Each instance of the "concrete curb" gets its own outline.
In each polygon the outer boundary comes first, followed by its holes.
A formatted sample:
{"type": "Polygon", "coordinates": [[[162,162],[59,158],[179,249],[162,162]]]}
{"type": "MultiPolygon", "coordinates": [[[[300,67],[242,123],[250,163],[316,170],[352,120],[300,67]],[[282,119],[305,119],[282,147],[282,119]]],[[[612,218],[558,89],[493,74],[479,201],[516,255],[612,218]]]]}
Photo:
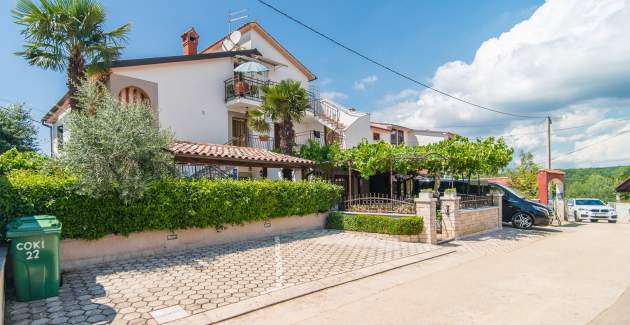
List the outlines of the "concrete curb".
{"type": "Polygon", "coordinates": [[[441,247],[434,250],[413,255],[392,261],[387,262],[340,274],[303,284],[288,287],[274,291],[249,299],[194,315],[169,322],[166,324],[173,325],[185,325],[210,324],[223,321],[296,298],[354,281],[395,269],[442,256],[455,252],[455,249],[441,247]]]}

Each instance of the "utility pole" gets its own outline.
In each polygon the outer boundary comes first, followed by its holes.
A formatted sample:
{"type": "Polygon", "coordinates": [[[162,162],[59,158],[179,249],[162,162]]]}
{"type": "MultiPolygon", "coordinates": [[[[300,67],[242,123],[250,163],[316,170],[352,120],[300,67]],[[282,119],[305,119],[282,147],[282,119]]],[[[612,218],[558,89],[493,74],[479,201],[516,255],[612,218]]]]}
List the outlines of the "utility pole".
{"type": "Polygon", "coordinates": [[[551,120],[550,116],[547,116],[545,120],[546,122],[547,141],[546,146],[547,144],[547,169],[551,170],[551,124],[551,120]]]}

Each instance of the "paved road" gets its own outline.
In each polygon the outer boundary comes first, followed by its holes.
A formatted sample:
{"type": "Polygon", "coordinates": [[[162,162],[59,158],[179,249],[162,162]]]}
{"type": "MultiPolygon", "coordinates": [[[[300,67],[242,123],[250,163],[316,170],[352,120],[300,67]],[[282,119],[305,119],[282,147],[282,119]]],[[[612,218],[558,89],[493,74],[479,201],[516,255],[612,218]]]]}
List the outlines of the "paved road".
{"type": "Polygon", "coordinates": [[[452,243],[461,248],[458,253],[399,269],[296,299],[230,320],[230,324],[420,324],[584,324],[623,324],[628,321],[629,293],[623,294],[630,286],[630,224],[611,224],[597,223],[564,228],[561,233],[551,233],[534,240],[523,240],[521,245],[506,249],[484,244],[483,240],[452,243]]]}

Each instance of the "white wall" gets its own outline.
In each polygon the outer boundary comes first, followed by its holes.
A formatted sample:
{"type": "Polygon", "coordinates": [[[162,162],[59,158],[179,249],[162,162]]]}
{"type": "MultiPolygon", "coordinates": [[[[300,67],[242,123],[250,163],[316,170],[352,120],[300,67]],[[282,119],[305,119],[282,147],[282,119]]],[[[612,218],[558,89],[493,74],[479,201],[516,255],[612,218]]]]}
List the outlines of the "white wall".
{"type": "Polygon", "coordinates": [[[221,144],[228,142],[228,111],[224,102],[224,81],[233,75],[232,58],[218,58],[220,59],[200,60],[174,63],[118,68],[113,69],[112,73],[145,80],[157,83],[158,89],[159,111],[159,120],[161,127],[171,129],[175,134],[176,139],[221,144]]]}
{"type": "Polygon", "coordinates": [[[308,88],[308,78],[283,55],[271,45],[259,34],[254,30],[250,30],[244,37],[249,38],[251,42],[249,46],[256,49],[265,57],[287,65],[289,67],[284,67],[280,66],[274,69],[272,68],[269,74],[270,80],[277,81],[288,79],[292,79],[301,82],[304,88],[308,88]]]}
{"type": "Polygon", "coordinates": [[[344,131],[344,142],[345,148],[350,148],[355,146],[365,139],[369,142],[373,142],[372,139],[372,134],[370,126],[370,114],[364,114],[356,118],[353,123],[348,126],[344,131]]]}

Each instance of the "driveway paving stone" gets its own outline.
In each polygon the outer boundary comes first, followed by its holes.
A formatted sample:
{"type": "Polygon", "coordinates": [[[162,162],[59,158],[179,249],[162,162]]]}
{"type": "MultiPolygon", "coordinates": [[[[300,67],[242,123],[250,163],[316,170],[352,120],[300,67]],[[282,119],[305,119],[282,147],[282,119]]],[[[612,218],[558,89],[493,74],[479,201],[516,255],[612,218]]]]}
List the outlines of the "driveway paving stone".
{"type": "Polygon", "coordinates": [[[206,311],[255,297],[269,292],[425,252],[437,248],[428,244],[400,242],[357,233],[321,230],[283,235],[261,239],[173,252],[147,257],[97,265],[63,274],[64,285],[60,290],[59,297],[25,303],[17,302],[9,295],[7,303],[10,323],[30,324],[45,323],[76,323],[105,324],[109,323],[134,324],[156,324],[149,312],[179,305],[190,315],[206,311]]]}

